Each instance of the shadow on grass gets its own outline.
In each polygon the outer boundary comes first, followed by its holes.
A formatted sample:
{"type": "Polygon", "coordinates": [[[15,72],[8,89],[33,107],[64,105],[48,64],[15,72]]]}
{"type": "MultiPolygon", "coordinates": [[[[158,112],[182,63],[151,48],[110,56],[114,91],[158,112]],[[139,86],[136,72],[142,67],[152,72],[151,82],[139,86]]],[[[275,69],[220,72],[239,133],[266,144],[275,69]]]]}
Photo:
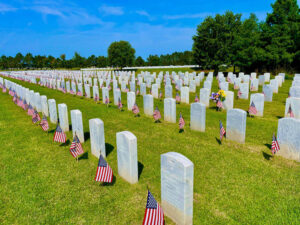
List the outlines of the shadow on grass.
{"type": "Polygon", "coordinates": [[[101,186],[113,186],[114,185],[116,181],[116,178],[113,174],[113,178],[111,183],[107,183],[103,182],[99,185],[101,186]]]}
{"type": "Polygon", "coordinates": [[[54,130],[48,131],[48,133],[54,133],[56,129],[52,129],[54,130]]]}
{"type": "Polygon", "coordinates": [[[271,149],[272,145],[271,147],[271,144],[265,143],[267,144],[263,144],[269,149],[271,149]]]}
{"type": "Polygon", "coordinates": [[[72,125],[70,123],[69,127],[69,131],[72,131],[72,125]]]}
{"type": "Polygon", "coordinates": [[[60,144],[60,147],[62,147],[70,145],[70,140],[69,139],[64,143],[60,144]]]}
{"type": "Polygon", "coordinates": [[[89,138],[90,140],[90,133],[88,132],[84,132],[84,139],[86,142],[89,138]]]}
{"type": "Polygon", "coordinates": [[[269,160],[273,158],[273,156],[263,151],[262,152],[263,157],[267,160],[269,160]]]}
{"type": "Polygon", "coordinates": [[[114,147],[114,146],[108,143],[105,143],[106,155],[106,157],[113,151],[114,147]]]}
{"type": "Polygon", "coordinates": [[[279,119],[284,118],[281,116],[275,116],[279,119]]]}
{"type": "Polygon", "coordinates": [[[78,160],[80,161],[81,160],[88,159],[88,152],[84,152],[81,156],[79,156],[78,160]]]}
{"type": "Polygon", "coordinates": [[[161,121],[160,120],[156,120],[155,123],[161,123],[161,121]]]}
{"type": "Polygon", "coordinates": [[[179,132],[179,133],[183,133],[184,131],[184,129],[180,129],[179,132]]]}
{"type": "Polygon", "coordinates": [[[139,180],[141,175],[144,168],[144,165],[140,162],[138,160],[138,180],[139,180]]]}
{"type": "Polygon", "coordinates": [[[222,144],[220,139],[216,137],[215,138],[219,145],[221,145],[222,144]]]}

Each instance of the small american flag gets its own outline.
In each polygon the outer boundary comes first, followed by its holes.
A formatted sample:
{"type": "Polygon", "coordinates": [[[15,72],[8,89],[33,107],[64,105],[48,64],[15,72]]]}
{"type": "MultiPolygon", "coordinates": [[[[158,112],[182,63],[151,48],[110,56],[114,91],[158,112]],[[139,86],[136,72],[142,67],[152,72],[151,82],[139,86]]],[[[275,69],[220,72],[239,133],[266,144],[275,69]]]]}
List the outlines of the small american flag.
{"type": "Polygon", "coordinates": [[[41,124],[39,124],[44,131],[48,131],[49,127],[48,120],[47,122],[47,118],[44,114],[42,120],[40,123],[41,124]]]}
{"type": "Polygon", "coordinates": [[[108,105],[109,103],[109,99],[106,95],[105,100],[105,104],[108,105]]]}
{"type": "Polygon", "coordinates": [[[293,113],[291,105],[289,105],[288,114],[289,117],[294,117],[294,113],[293,113]]]}
{"type": "Polygon", "coordinates": [[[221,121],[219,121],[220,127],[220,141],[221,139],[221,142],[223,137],[226,133],[221,121]]]}
{"type": "Polygon", "coordinates": [[[238,98],[240,98],[242,94],[242,93],[239,88],[238,93],[238,98]]]}
{"type": "Polygon", "coordinates": [[[14,94],[13,101],[16,105],[18,101],[18,100],[17,96],[18,95],[14,94]]]}
{"type": "Polygon", "coordinates": [[[26,100],[24,98],[23,105],[23,109],[26,111],[28,109],[28,105],[26,100]]]}
{"type": "Polygon", "coordinates": [[[248,111],[250,115],[256,115],[257,114],[257,110],[255,105],[253,101],[252,101],[248,111]]]}
{"type": "Polygon", "coordinates": [[[197,93],[195,97],[195,102],[199,102],[199,97],[198,99],[197,93]]]}
{"type": "Polygon", "coordinates": [[[34,110],[34,112],[32,116],[32,122],[35,123],[41,120],[40,116],[36,110],[34,110]]]}
{"type": "Polygon", "coordinates": [[[31,116],[33,115],[34,111],[32,106],[30,105],[32,104],[29,104],[27,114],[31,116]]]}
{"type": "Polygon", "coordinates": [[[181,113],[180,111],[179,127],[179,129],[182,129],[180,130],[184,129],[185,122],[181,113]]]}
{"type": "Polygon", "coordinates": [[[162,91],[160,91],[159,98],[162,98],[162,91]]]}
{"type": "Polygon", "coordinates": [[[150,88],[150,94],[152,94],[152,88],[150,88]]]}
{"type": "Polygon", "coordinates": [[[99,101],[99,96],[96,94],[94,99],[96,102],[99,101]]]}
{"type": "Polygon", "coordinates": [[[75,158],[84,153],[82,147],[82,146],[77,135],[75,133],[75,135],[72,142],[70,147],[70,151],[71,155],[75,158]]]}
{"type": "Polygon", "coordinates": [[[253,91],[254,91],[254,87],[253,83],[251,83],[250,90],[253,91]]]}
{"type": "Polygon", "coordinates": [[[54,142],[65,143],[66,141],[66,134],[64,133],[59,125],[58,123],[56,129],[53,140],[54,142]]]}
{"type": "Polygon", "coordinates": [[[181,100],[180,95],[179,97],[179,93],[176,93],[176,99],[175,97],[176,101],[176,102],[180,102],[181,100]]]}
{"type": "Polygon", "coordinates": [[[9,95],[14,96],[14,93],[10,87],[9,90],[9,95]]]}
{"type": "Polygon", "coordinates": [[[119,97],[118,104],[118,109],[120,109],[121,110],[123,106],[120,98],[119,97]]]}
{"type": "Polygon", "coordinates": [[[71,87],[70,94],[74,94],[74,92],[72,88],[71,87]]]}
{"type": "Polygon", "coordinates": [[[164,223],[164,214],[162,209],[157,202],[149,190],[148,189],[148,194],[146,208],[143,223],[143,225],[163,225],[164,223]]]}
{"type": "Polygon", "coordinates": [[[82,96],[82,92],[80,90],[77,92],[77,96],[82,96]]]}
{"type": "Polygon", "coordinates": [[[136,94],[137,95],[139,95],[140,91],[139,93],[139,89],[137,89],[136,94]]]}
{"type": "Polygon", "coordinates": [[[5,93],[6,93],[7,89],[6,90],[5,84],[2,89],[2,92],[5,93]]]}
{"type": "Polygon", "coordinates": [[[135,115],[139,114],[139,108],[136,103],[135,103],[132,109],[132,111],[135,115]]]}
{"type": "Polygon", "coordinates": [[[223,108],[223,104],[221,100],[218,100],[216,105],[219,109],[223,108]]]}
{"type": "Polygon", "coordinates": [[[239,87],[234,81],[234,89],[238,89],[239,87]]]}
{"type": "Polygon", "coordinates": [[[128,90],[127,86],[126,84],[125,91],[125,92],[129,92],[129,88],[128,90]]]}
{"type": "Polygon", "coordinates": [[[274,133],[273,132],[272,145],[271,150],[273,155],[280,150],[279,144],[274,133]]]}
{"type": "Polygon", "coordinates": [[[157,121],[161,118],[161,116],[160,112],[157,106],[156,109],[154,111],[153,116],[156,122],[157,121]]]}
{"type": "Polygon", "coordinates": [[[113,178],[113,172],[111,168],[103,157],[101,154],[99,160],[96,174],[95,179],[95,181],[102,182],[111,183],[113,178]]]}

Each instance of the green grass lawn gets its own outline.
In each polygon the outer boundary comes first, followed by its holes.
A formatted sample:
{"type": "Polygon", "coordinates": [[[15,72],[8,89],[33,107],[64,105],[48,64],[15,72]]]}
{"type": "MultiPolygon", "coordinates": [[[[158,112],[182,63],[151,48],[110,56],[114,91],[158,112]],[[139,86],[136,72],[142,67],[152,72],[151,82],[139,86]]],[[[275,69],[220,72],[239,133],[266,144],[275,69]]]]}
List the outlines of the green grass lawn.
{"type": "MultiPolygon", "coordinates": [[[[279,94],[275,94],[272,103],[265,102],[264,118],[247,118],[246,144],[240,144],[226,140],[220,146],[217,140],[219,136],[219,118],[226,129],[226,112],[217,112],[213,105],[206,111],[206,129],[204,133],[192,131],[188,128],[190,117],[190,106],[183,104],[177,105],[177,119],[181,110],[186,122],[185,132],[180,134],[178,124],[165,123],[155,124],[152,118],[146,117],[143,113],[141,95],[136,98],[142,117],[134,117],[132,112],[127,111],[121,112],[114,106],[107,107],[89,100],[24,82],[14,80],[15,82],[56,100],[57,104],[66,103],[69,111],[76,108],[82,111],[84,130],[88,138],[88,119],[100,118],[104,121],[105,137],[107,150],[107,160],[114,172],[115,178],[113,185],[104,186],[94,182],[98,159],[91,154],[89,138],[83,145],[85,153],[77,163],[69,152],[69,147],[52,142],[55,125],[51,124],[49,134],[43,132],[41,128],[32,124],[31,119],[23,110],[15,105],[9,95],[0,93],[0,141],[1,145],[0,156],[0,224],[141,224],[143,219],[148,187],[156,199],[160,203],[160,154],[172,151],[178,152],[189,158],[194,164],[194,224],[298,224],[300,219],[300,170],[299,163],[276,156],[272,157],[269,149],[272,139],[272,135],[277,129],[278,119],[283,116],[285,103],[291,83],[291,78],[279,90],[279,94]],[[129,130],[137,137],[139,169],[140,176],[137,184],[131,185],[118,176],[117,169],[116,132],[129,130]]],[[[235,100],[234,107],[248,110],[249,100],[235,100]]],[[[155,107],[157,104],[163,116],[163,102],[155,99],[155,107]]],[[[122,93],[122,102],[126,106],[126,95],[122,93]]],[[[215,79],[212,91],[217,91],[217,83],[215,79]]],[[[166,224],[173,224],[170,219],[166,217],[166,224]]],[[[70,141],[73,134],[68,131],[67,135],[70,141]]],[[[193,101],[195,94],[191,94],[189,99],[193,101]]],[[[199,97],[199,86],[196,91],[199,97]]]]}

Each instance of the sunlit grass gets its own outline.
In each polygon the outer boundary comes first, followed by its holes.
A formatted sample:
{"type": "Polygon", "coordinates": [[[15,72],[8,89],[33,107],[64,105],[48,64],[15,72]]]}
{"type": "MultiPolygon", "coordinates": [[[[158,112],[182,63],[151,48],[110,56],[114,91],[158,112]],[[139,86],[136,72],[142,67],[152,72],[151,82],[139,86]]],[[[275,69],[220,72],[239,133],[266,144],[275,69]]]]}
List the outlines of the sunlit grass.
{"type": "MultiPolygon", "coordinates": [[[[226,111],[217,112],[212,104],[206,113],[206,133],[191,131],[188,127],[190,116],[190,106],[183,104],[177,105],[177,121],[181,111],[186,121],[185,132],[179,133],[178,124],[165,123],[155,124],[153,118],[146,117],[143,113],[142,95],[137,97],[137,102],[141,112],[141,117],[136,117],[126,109],[126,94],[121,94],[125,110],[121,112],[114,106],[107,107],[102,104],[96,104],[93,100],[77,97],[24,82],[14,80],[15,82],[56,100],[57,104],[66,102],[68,110],[77,109],[82,110],[84,131],[89,133],[88,120],[94,118],[100,118],[104,121],[105,137],[107,144],[107,160],[113,170],[116,177],[113,186],[101,186],[93,180],[96,172],[97,160],[91,153],[89,139],[82,145],[86,153],[77,164],[69,152],[69,146],[62,146],[52,142],[54,125],[51,125],[49,134],[43,132],[41,128],[32,124],[31,119],[23,110],[15,105],[8,94],[0,93],[0,165],[1,169],[0,176],[0,224],[142,224],[148,186],[155,197],[160,203],[160,155],[170,151],[180,152],[194,162],[194,224],[295,224],[299,221],[300,181],[299,163],[275,156],[271,157],[269,148],[273,132],[277,130],[278,118],[283,117],[285,100],[288,96],[288,91],[292,80],[287,80],[279,90],[279,94],[275,94],[272,103],[265,103],[264,118],[247,118],[246,144],[240,144],[226,140],[220,146],[217,140],[219,136],[219,119],[221,119],[226,129],[226,111]],[[138,156],[140,176],[138,184],[131,185],[117,175],[117,165],[116,132],[128,130],[137,136],[138,144],[138,156]]],[[[234,107],[248,110],[249,100],[234,100],[234,107]]],[[[155,107],[157,104],[163,116],[163,101],[155,100],[155,107]]],[[[190,102],[194,100],[195,94],[190,94],[190,102]]],[[[217,91],[216,82],[214,80],[213,91],[217,91]]],[[[173,224],[167,217],[166,224],[173,224]]],[[[71,140],[71,131],[67,136],[71,140]]],[[[199,97],[199,86],[196,91],[199,97]]]]}

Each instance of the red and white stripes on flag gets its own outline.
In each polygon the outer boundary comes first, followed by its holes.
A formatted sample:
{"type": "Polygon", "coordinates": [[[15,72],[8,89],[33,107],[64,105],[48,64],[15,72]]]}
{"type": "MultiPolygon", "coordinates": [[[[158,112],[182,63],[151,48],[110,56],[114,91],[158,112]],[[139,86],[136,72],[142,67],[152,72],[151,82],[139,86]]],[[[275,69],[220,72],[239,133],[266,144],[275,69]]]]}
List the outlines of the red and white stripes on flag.
{"type": "Polygon", "coordinates": [[[32,116],[32,122],[35,123],[41,120],[39,113],[38,113],[35,109],[34,112],[32,116]]]}
{"type": "Polygon", "coordinates": [[[252,101],[248,111],[250,115],[256,115],[257,114],[257,110],[255,105],[253,101],[252,101]]]}
{"type": "Polygon", "coordinates": [[[160,112],[157,106],[153,114],[153,116],[156,122],[157,121],[161,118],[161,116],[160,112]]]}
{"type": "Polygon", "coordinates": [[[49,127],[48,120],[47,122],[47,118],[44,114],[42,120],[40,123],[41,124],[39,124],[44,131],[48,131],[49,127]]]}
{"type": "Polygon", "coordinates": [[[139,114],[139,109],[136,103],[135,103],[132,109],[132,111],[135,115],[139,114]]]}
{"type": "Polygon", "coordinates": [[[113,172],[111,168],[105,160],[101,154],[99,160],[96,174],[95,179],[95,181],[102,182],[111,183],[113,179],[113,172]]]}
{"type": "Polygon", "coordinates": [[[180,111],[179,127],[179,129],[182,129],[180,130],[184,129],[185,122],[181,113],[180,111]]]}
{"type": "Polygon", "coordinates": [[[223,108],[223,104],[221,100],[218,100],[216,106],[218,107],[216,108],[222,109],[223,108]]]}
{"type": "Polygon", "coordinates": [[[280,150],[280,147],[275,135],[276,134],[273,134],[272,143],[272,145],[271,150],[273,155],[280,150]]]}
{"type": "Polygon", "coordinates": [[[163,225],[164,223],[164,214],[162,209],[153,196],[149,190],[148,192],[147,201],[144,218],[143,223],[143,225],[163,225]]]}
{"type": "Polygon", "coordinates": [[[54,142],[65,143],[66,141],[66,134],[64,133],[59,125],[58,123],[56,129],[53,140],[54,142]]]}
{"type": "Polygon", "coordinates": [[[219,121],[220,129],[220,139],[222,142],[222,139],[226,133],[226,132],[222,124],[221,120],[219,121]]]}
{"type": "Polygon", "coordinates": [[[288,116],[293,118],[294,117],[294,113],[293,113],[291,105],[289,105],[288,113],[287,114],[288,116]]]}
{"type": "Polygon", "coordinates": [[[80,155],[84,153],[82,147],[82,146],[77,135],[75,133],[75,135],[72,142],[70,147],[70,151],[71,155],[75,158],[80,155]]]}

